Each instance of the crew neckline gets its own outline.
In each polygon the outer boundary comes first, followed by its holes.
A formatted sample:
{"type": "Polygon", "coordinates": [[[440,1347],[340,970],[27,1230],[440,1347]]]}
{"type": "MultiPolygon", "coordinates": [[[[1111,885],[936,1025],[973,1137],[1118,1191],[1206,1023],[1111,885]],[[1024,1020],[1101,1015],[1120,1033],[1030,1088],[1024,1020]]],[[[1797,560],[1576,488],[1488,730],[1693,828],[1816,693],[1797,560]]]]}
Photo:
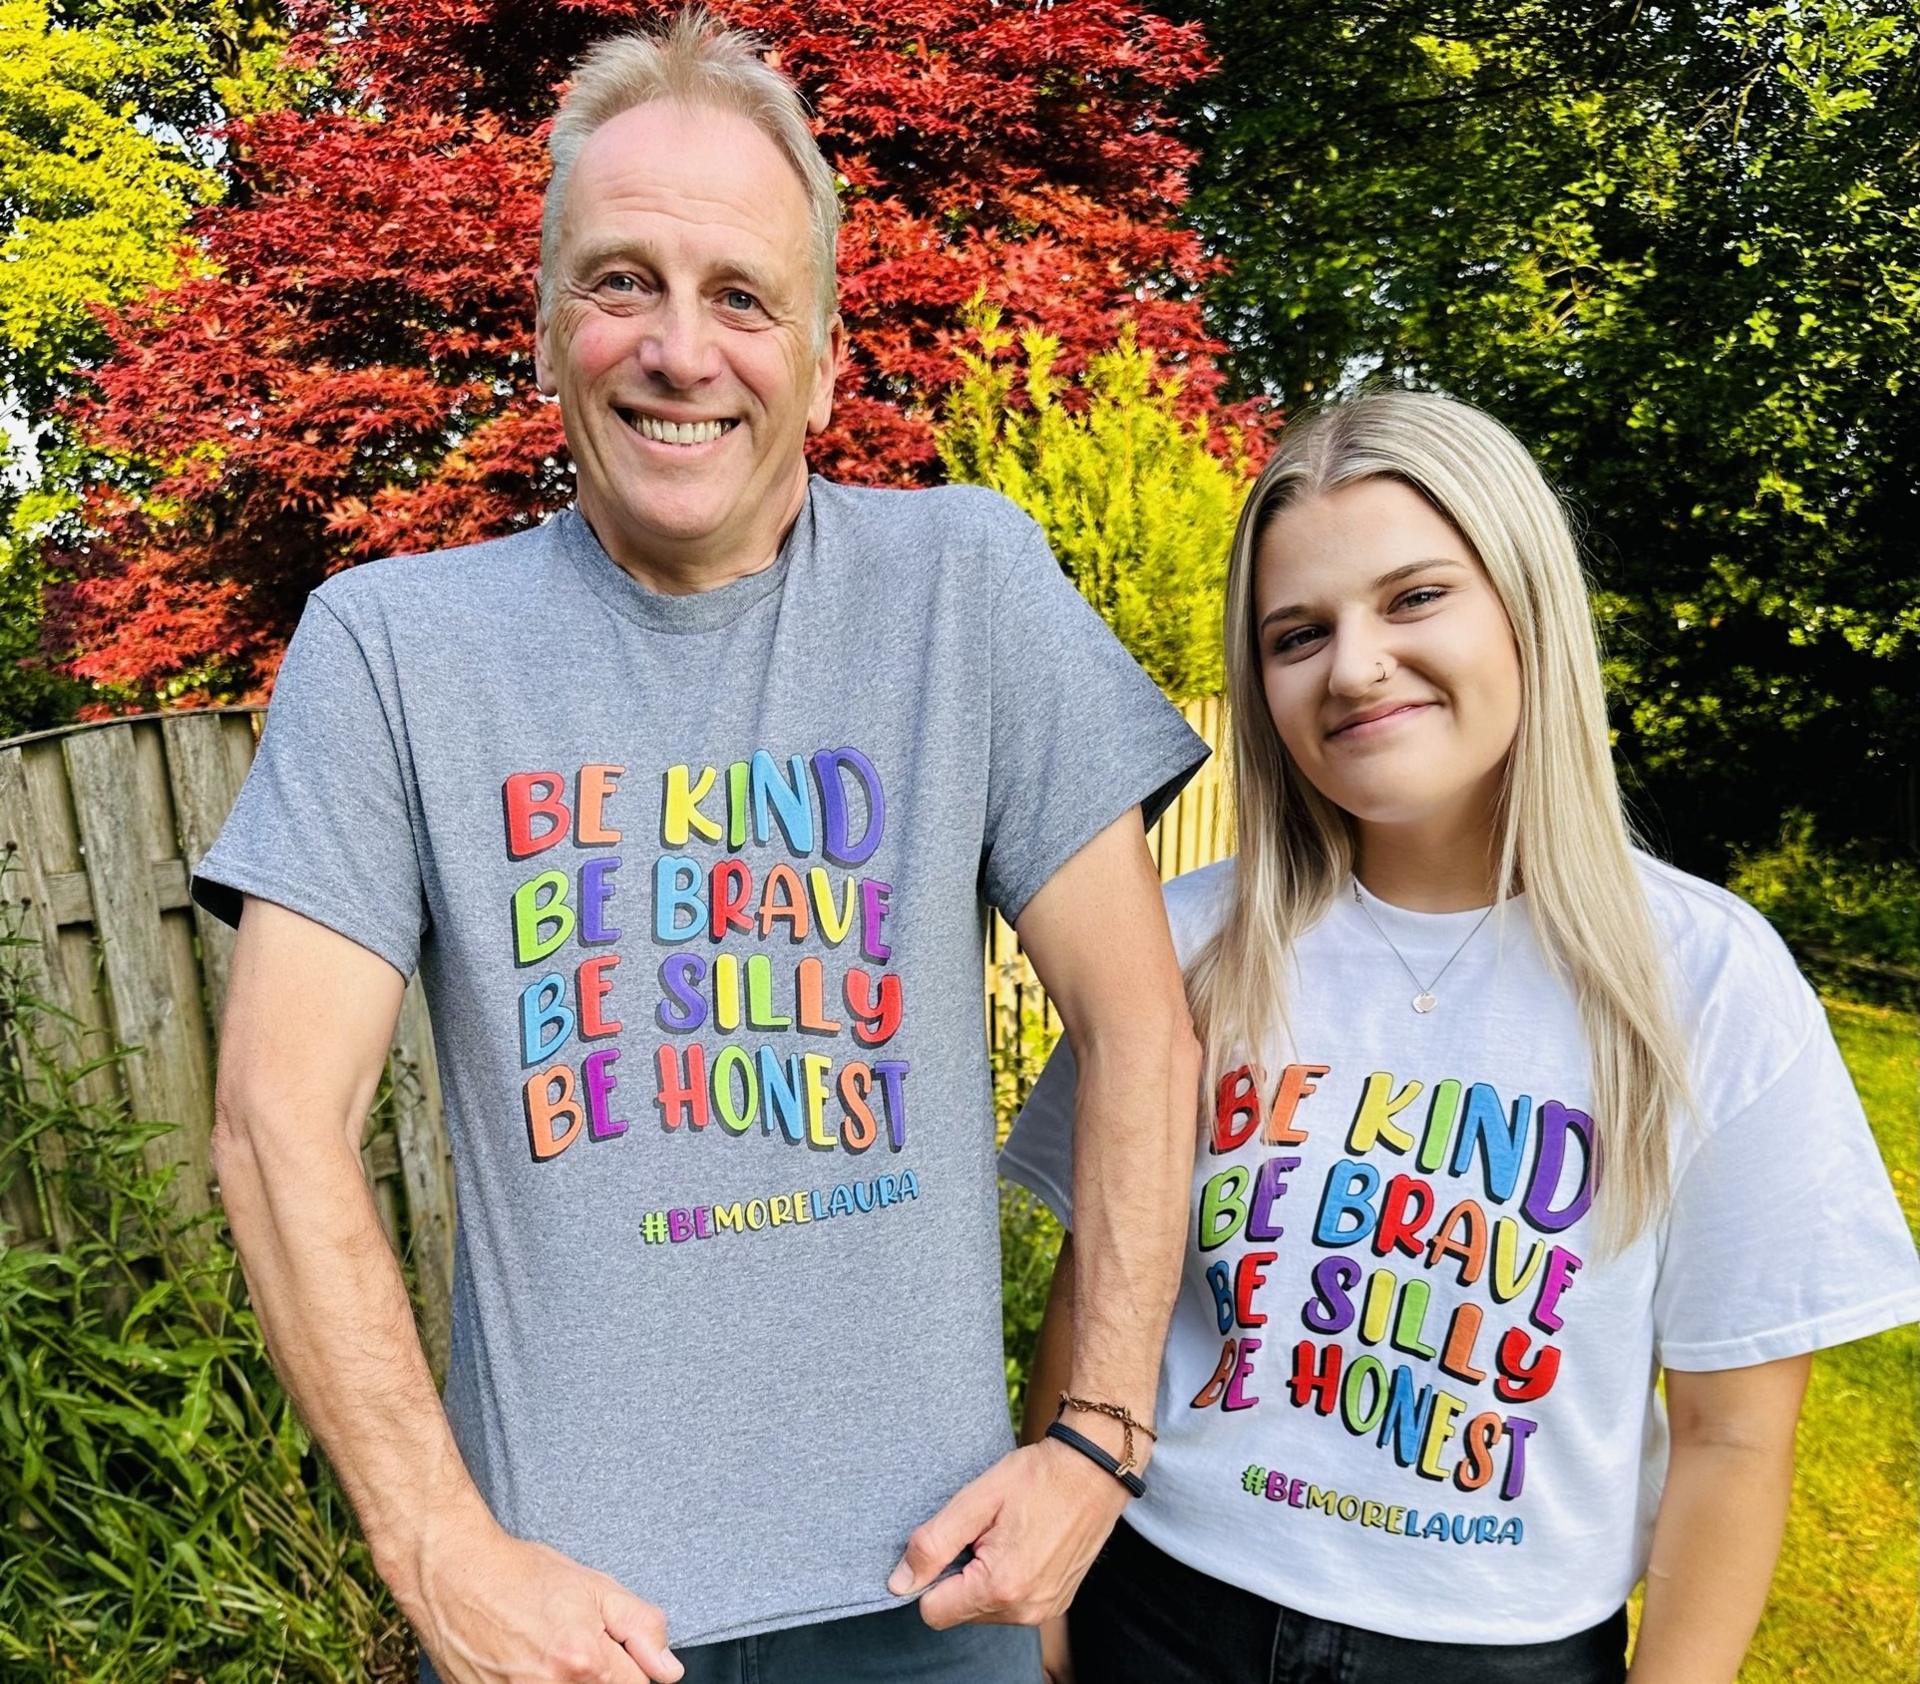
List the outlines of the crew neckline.
{"type": "Polygon", "coordinates": [[[589,589],[620,616],[648,630],[672,634],[702,633],[730,625],[755,605],[782,588],[796,556],[810,550],[814,536],[816,475],[810,475],[804,501],[773,562],[753,573],[705,591],[677,595],[652,590],[633,577],[609,555],[575,502],[548,518],[555,544],[589,589]]]}
{"type": "Polygon", "coordinates": [[[1425,912],[1403,907],[1378,897],[1350,874],[1336,899],[1357,926],[1378,940],[1374,924],[1404,950],[1446,946],[1466,940],[1484,918],[1489,934],[1506,921],[1506,915],[1525,912],[1525,893],[1518,893],[1495,905],[1505,908],[1505,914],[1487,906],[1448,912],[1425,912]],[[1355,905],[1354,889],[1358,890],[1362,904],[1355,905]]]}

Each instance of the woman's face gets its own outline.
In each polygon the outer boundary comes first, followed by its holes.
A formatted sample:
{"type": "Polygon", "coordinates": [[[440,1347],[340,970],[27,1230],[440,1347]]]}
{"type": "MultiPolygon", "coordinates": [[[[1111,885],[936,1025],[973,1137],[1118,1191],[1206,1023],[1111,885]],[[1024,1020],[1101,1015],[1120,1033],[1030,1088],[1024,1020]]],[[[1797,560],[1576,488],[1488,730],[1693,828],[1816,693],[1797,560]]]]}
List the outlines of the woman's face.
{"type": "Polygon", "coordinates": [[[1264,691],[1273,725],[1294,764],[1322,795],[1367,827],[1490,822],[1521,713],[1521,673],[1513,631],[1483,567],[1461,535],[1419,494],[1400,481],[1375,477],[1292,503],[1270,521],[1256,552],[1254,615],[1264,691]]]}

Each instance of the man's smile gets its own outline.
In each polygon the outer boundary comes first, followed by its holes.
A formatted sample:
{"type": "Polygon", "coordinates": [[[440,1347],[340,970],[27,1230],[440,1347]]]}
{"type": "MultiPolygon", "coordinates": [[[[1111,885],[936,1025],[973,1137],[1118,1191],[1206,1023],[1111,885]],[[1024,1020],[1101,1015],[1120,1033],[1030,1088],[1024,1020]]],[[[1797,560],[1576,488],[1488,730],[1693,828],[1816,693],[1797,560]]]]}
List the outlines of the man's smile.
{"type": "Polygon", "coordinates": [[[738,418],[671,419],[632,408],[615,406],[616,412],[629,429],[650,442],[681,447],[695,446],[715,442],[738,425],[738,418]]]}

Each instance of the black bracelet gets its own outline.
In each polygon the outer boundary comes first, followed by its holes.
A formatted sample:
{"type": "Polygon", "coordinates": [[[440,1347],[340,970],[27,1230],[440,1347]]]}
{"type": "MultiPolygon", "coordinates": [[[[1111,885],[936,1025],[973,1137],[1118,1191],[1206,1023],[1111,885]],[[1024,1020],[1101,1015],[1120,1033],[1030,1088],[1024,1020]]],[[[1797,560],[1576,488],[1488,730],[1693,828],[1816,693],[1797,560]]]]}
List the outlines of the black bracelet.
{"type": "Polygon", "coordinates": [[[1145,1495],[1144,1481],[1135,1473],[1123,1470],[1119,1461],[1101,1446],[1056,1419],[1046,1430],[1045,1436],[1062,1442],[1081,1453],[1116,1478],[1137,1498],[1145,1495]]]}

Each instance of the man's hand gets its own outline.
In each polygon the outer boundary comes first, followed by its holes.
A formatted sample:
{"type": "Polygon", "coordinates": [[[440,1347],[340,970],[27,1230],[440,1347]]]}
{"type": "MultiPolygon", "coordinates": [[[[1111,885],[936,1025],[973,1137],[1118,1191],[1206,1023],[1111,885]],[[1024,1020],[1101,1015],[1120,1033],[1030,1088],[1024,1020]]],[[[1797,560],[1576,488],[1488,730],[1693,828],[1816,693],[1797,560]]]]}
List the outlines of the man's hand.
{"type": "Polygon", "coordinates": [[[929,1589],[919,1603],[926,1624],[940,1630],[969,1621],[1034,1625],[1064,1611],[1129,1498],[1119,1481],[1071,1448],[1050,1440],[1016,1449],[956,1494],[941,1511],[915,1531],[887,1586],[894,1595],[907,1595],[935,1579],[969,1546],[973,1557],[961,1571],[929,1589]]]}
{"type": "Polygon", "coordinates": [[[488,1518],[451,1537],[441,1536],[426,1549],[401,1604],[445,1684],[673,1684],[685,1670],[668,1648],[666,1615],[606,1575],[585,1567],[545,1545],[513,1538],[488,1518]]]}

